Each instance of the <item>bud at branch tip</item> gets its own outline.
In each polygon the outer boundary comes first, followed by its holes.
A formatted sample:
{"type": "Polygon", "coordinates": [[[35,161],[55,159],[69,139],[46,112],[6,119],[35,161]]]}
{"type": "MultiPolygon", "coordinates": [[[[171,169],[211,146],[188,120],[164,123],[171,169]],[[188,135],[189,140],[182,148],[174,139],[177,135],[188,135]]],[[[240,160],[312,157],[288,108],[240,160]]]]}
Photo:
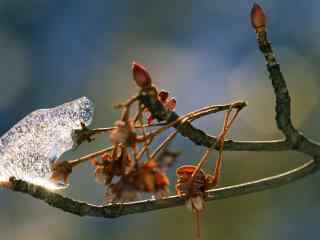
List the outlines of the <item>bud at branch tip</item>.
{"type": "Polygon", "coordinates": [[[252,8],[251,11],[250,17],[251,19],[251,23],[253,27],[257,32],[262,31],[265,29],[266,25],[266,16],[261,6],[256,3],[254,3],[252,8]]]}

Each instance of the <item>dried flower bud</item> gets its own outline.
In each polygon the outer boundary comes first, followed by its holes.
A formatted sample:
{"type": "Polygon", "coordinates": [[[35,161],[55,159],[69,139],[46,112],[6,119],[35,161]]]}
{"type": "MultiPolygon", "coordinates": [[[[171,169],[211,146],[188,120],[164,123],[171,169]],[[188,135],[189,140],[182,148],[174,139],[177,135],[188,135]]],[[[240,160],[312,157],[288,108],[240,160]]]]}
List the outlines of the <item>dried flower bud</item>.
{"type": "Polygon", "coordinates": [[[107,162],[111,162],[113,160],[111,155],[109,153],[105,153],[101,155],[101,160],[107,162]]]}
{"type": "Polygon", "coordinates": [[[251,11],[251,23],[254,29],[255,27],[256,31],[264,30],[264,29],[266,25],[266,17],[262,8],[258,4],[254,3],[254,4],[251,11]]]}
{"type": "Polygon", "coordinates": [[[159,92],[158,96],[160,101],[164,102],[168,99],[169,95],[169,92],[168,92],[164,90],[163,90],[159,92]]]}
{"type": "Polygon", "coordinates": [[[150,172],[145,171],[142,175],[143,179],[143,189],[141,189],[147,192],[154,192],[155,190],[155,179],[154,175],[150,172]]]}
{"type": "Polygon", "coordinates": [[[53,165],[52,170],[52,174],[50,178],[53,181],[58,184],[60,183],[63,184],[68,184],[69,176],[70,175],[72,171],[72,167],[68,162],[64,161],[65,162],[60,162],[53,165]]]}
{"type": "Polygon", "coordinates": [[[152,83],[152,81],[149,73],[144,66],[135,62],[134,63],[133,61],[132,66],[133,77],[138,86],[142,88],[150,87],[152,83]]]}
{"type": "Polygon", "coordinates": [[[157,167],[157,163],[155,159],[151,159],[147,161],[143,166],[144,169],[149,169],[151,170],[157,167]]]}
{"type": "Polygon", "coordinates": [[[206,185],[206,178],[205,174],[201,169],[191,182],[191,178],[193,173],[196,169],[196,166],[190,165],[186,165],[179,167],[176,171],[176,173],[178,178],[176,186],[176,191],[177,195],[190,197],[203,196],[205,195],[206,185]]]}
{"type": "Polygon", "coordinates": [[[165,106],[168,110],[173,111],[175,109],[176,105],[176,103],[177,103],[175,98],[170,98],[170,99],[166,101],[165,106]]]}

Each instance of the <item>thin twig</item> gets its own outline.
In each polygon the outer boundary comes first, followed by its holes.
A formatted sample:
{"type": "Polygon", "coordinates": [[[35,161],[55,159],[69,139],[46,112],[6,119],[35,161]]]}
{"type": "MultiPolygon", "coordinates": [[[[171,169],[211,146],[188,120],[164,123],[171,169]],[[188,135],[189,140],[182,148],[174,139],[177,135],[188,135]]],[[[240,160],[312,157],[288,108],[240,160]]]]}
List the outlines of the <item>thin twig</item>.
{"type": "MultiPolygon", "coordinates": [[[[40,186],[38,186],[19,180],[12,179],[10,189],[18,192],[25,193],[45,202],[51,206],[76,215],[83,216],[87,216],[107,218],[113,218],[131,214],[141,213],[174,207],[181,206],[185,204],[184,198],[176,196],[172,196],[165,199],[152,200],[154,199],[125,203],[115,203],[103,206],[103,205],[98,206],[74,200],[63,196],[57,193],[48,190],[40,186]]],[[[208,191],[208,196],[204,201],[211,201],[234,197],[278,187],[297,180],[311,174],[320,168],[319,159],[315,160],[312,160],[299,167],[285,173],[255,181],[220,188],[208,191]]]]}
{"type": "Polygon", "coordinates": [[[91,159],[97,156],[99,156],[105,153],[112,151],[114,149],[113,145],[112,147],[105,148],[101,150],[97,151],[93,153],[88,154],[77,159],[73,160],[66,161],[73,167],[79,165],[79,164],[91,159]]]}

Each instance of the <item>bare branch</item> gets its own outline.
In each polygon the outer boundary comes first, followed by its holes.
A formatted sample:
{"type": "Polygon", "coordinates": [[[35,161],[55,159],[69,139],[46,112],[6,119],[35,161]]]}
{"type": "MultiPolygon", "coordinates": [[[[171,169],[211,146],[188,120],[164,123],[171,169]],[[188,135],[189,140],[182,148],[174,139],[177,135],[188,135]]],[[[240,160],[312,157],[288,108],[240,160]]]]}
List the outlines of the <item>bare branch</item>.
{"type": "MultiPolygon", "coordinates": [[[[12,179],[10,189],[30,195],[37,199],[41,200],[54,207],[70,213],[81,216],[88,216],[108,218],[113,218],[131,214],[139,213],[174,207],[184,205],[184,199],[177,196],[172,196],[166,199],[154,200],[148,200],[126,203],[116,203],[103,206],[99,206],[93,205],[83,202],[76,201],[53,192],[49,191],[42,187],[38,186],[19,180],[12,179]]],[[[292,182],[312,173],[320,168],[319,159],[315,160],[312,160],[301,166],[285,173],[251,182],[220,188],[208,191],[208,197],[204,200],[211,201],[233,197],[234,197],[277,187],[292,182]]]]}
{"type": "MultiPolygon", "coordinates": [[[[257,39],[259,47],[265,58],[270,79],[274,90],[276,102],[275,107],[275,116],[277,127],[284,134],[285,139],[266,141],[240,141],[226,140],[224,144],[225,150],[234,151],[285,151],[292,150],[308,154],[313,159],[299,167],[285,173],[251,182],[221,188],[208,191],[208,196],[206,201],[210,201],[237,196],[260,191],[277,187],[287,184],[311,174],[320,168],[320,145],[306,137],[295,128],[292,122],[291,117],[290,95],[283,75],[274,55],[271,45],[267,38],[267,33],[265,29],[265,22],[257,21],[261,18],[254,18],[253,25],[257,31],[257,39]]],[[[38,186],[19,180],[11,179],[9,183],[3,184],[3,186],[14,191],[25,193],[45,202],[51,206],[79,216],[92,216],[97,217],[112,218],[130,214],[138,213],[179,206],[184,204],[184,199],[177,196],[173,196],[165,199],[157,200],[148,200],[135,202],[111,204],[103,206],[97,206],[82,202],[76,201],[45,189],[45,188],[38,186]]],[[[159,100],[157,96],[157,89],[153,86],[148,86],[140,91],[136,99],[151,112],[152,117],[171,126],[175,127],[180,134],[189,139],[195,144],[207,147],[214,147],[218,138],[209,135],[203,131],[195,127],[188,121],[177,121],[180,117],[178,114],[165,108],[159,100]]],[[[217,111],[226,110],[230,108],[231,104],[217,106],[217,111]]],[[[202,114],[207,114],[207,109],[203,109],[202,114]]]]}

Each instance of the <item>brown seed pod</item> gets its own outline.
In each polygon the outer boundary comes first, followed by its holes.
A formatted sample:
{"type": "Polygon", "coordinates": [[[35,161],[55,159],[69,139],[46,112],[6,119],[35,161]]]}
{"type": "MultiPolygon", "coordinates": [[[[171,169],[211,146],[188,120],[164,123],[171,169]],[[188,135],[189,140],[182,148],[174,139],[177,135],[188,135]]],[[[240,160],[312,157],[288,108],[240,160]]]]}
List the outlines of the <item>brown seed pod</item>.
{"type": "Polygon", "coordinates": [[[204,197],[206,188],[206,176],[205,174],[201,169],[198,173],[193,179],[191,179],[194,172],[196,168],[196,166],[190,165],[183,165],[176,170],[176,174],[178,178],[176,186],[176,191],[179,196],[184,196],[188,198],[197,197],[197,196],[204,197]]]}

